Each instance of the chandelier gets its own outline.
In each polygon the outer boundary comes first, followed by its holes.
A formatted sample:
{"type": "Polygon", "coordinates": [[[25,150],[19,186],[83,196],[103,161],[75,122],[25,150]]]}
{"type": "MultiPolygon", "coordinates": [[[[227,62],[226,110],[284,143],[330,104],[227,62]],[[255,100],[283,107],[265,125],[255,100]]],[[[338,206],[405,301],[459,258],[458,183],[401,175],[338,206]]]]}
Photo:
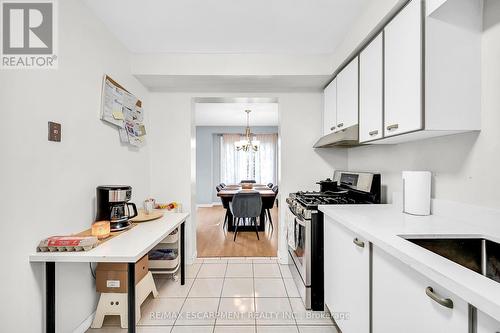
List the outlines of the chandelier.
{"type": "Polygon", "coordinates": [[[242,150],[246,152],[253,150],[254,152],[258,151],[260,142],[256,140],[252,140],[252,136],[249,125],[249,115],[251,111],[252,110],[245,110],[245,111],[247,115],[247,126],[245,130],[245,134],[246,138],[244,140],[240,140],[236,142],[235,143],[235,147],[238,151],[242,150]]]}

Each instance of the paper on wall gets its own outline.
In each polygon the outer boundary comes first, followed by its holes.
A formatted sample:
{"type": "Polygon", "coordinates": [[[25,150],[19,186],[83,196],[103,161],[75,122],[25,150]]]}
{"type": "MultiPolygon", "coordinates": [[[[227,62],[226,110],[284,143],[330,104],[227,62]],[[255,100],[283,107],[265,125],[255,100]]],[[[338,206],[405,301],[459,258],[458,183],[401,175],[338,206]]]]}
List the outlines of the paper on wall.
{"type": "Polygon", "coordinates": [[[143,136],[141,137],[134,137],[130,138],[129,136],[129,141],[131,145],[138,147],[142,147],[145,143],[145,137],[143,136]]]}
{"type": "Polygon", "coordinates": [[[139,147],[145,144],[146,129],[144,123],[144,113],[142,108],[138,105],[138,99],[133,95],[116,85],[106,75],[103,86],[103,92],[101,112],[101,119],[119,127],[119,134],[121,143],[127,143],[139,147]]]}
{"type": "Polygon", "coordinates": [[[123,115],[122,111],[123,105],[123,90],[118,87],[115,87],[109,80],[105,80],[103,92],[103,104],[101,110],[101,119],[108,122],[120,127],[123,127],[123,115]]]}
{"type": "Polygon", "coordinates": [[[125,143],[129,143],[129,140],[128,135],[126,130],[122,128],[119,128],[119,132],[120,142],[125,143]]]}
{"type": "Polygon", "coordinates": [[[123,120],[124,118],[123,112],[119,111],[114,111],[112,114],[113,118],[116,120],[123,120]]]}
{"type": "Polygon", "coordinates": [[[122,106],[124,114],[125,114],[125,112],[134,110],[137,102],[138,101],[136,97],[129,93],[125,91],[123,91],[122,106]]]}

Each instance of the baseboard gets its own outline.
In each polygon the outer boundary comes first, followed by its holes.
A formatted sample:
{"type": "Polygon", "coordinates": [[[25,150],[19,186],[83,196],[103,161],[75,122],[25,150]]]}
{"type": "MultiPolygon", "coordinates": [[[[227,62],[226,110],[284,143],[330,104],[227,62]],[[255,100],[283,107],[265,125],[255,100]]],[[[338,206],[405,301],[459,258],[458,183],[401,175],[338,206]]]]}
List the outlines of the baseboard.
{"type": "Polygon", "coordinates": [[[213,204],[197,204],[197,208],[209,208],[213,207],[213,204]]]}
{"type": "Polygon", "coordinates": [[[191,258],[191,259],[189,263],[189,264],[193,264],[197,258],[198,256],[197,257],[197,252],[196,250],[191,258]]]}
{"type": "Polygon", "coordinates": [[[215,206],[220,206],[223,204],[220,202],[212,202],[214,203],[206,204],[197,204],[197,208],[211,208],[215,206]]]}
{"type": "Polygon", "coordinates": [[[72,332],[75,333],[85,333],[89,329],[91,325],[95,315],[95,311],[92,313],[72,332]]]}

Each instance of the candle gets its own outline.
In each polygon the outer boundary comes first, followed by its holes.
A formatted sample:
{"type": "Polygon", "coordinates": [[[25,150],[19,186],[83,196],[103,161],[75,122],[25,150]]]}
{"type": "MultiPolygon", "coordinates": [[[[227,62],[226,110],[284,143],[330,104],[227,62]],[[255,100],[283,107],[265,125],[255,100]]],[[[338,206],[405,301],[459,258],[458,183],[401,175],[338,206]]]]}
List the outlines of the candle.
{"type": "Polygon", "coordinates": [[[107,238],[110,234],[110,222],[108,221],[98,221],[92,224],[92,236],[96,236],[99,239],[103,239],[107,238]]]}

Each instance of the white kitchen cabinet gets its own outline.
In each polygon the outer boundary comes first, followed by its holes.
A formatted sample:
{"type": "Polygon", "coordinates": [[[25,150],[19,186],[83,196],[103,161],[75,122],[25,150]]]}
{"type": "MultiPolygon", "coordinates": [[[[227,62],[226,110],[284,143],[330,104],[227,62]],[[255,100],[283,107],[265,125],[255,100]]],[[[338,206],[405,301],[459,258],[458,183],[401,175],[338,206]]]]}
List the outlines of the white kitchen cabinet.
{"type": "Polygon", "coordinates": [[[481,56],[482,10],[481,0],[426,1],[426,7],[423,0],[412,0],[384,27],[384,138],[369,143],[376,144],[392,144],[454,134],[481,130],[480,114],[481,106],[481,56]]]}
{"type": "Polygon", "coordinates": [[[500,322],[497,321],[491,317],[482,312],[478,310],[477,313],[477,329],[476,333],[500,333],[500,322]]]}
{"type": "Polygon", "coordinates": [[[333,132],[336,126],[337,104],[337,81],[335,78],[324,90],[323,96],[324,98],[323,123],[323,135],[329,134],[333,132]]]}
{"type": "Polygon", "coordinates": [[[401,332],[410,333],[440,333],[444,332],[463,333],[468,333],[468,304],[451,293],[417,272],[409,266],[396,259],[377,247],[373,245],[372,270],[372,317],[373,333],[401,332]],[[450,299],[453,303],[453,308],[445,307],[429,297],[426,293],[427,287],[431,287],[435,297],[445,300],[450,299]]]}
{"type": "Polygon", "coordinates": [[[339,131],[358,124],[358,57],[355,57],[337,76],[337,112],[336,127],[335,131],[339,131]]]}
{"type": "Polygon", "coordinates": [[[361,143],[378,139],[383,137],[383,34],[381,33],[360,53],[359,60],[359,142],[361,143]]]}
{"type": "Polygon", "coordinates": [[[324,258],[325,304],[333,315],[336,322],[343,333],[368,333],[370,319],[369,315],[370,283],[369,265],[370,259],[370,244],[329,217],[325,215],[324,228],[324,258]]]}
{"type": "MultiPolygon", "coordinates": [[[[410,0],[392,17],[388,17],[378,24],[382,28],[366,38],[375,38],[371,45],[360,45],[361,53],[345,68],[335,71],[337,76],[336,131],[358,124],[358,82],[359,84],[359,134],[361,143],[368,142],[372,144],[392,144],[481,130],[481,43],[483,20],[482,0],[410,0]],[[379,113],[380,107],[380,86],[375,85],[380,75],[380,65],[375,58],[379,56],[380,40],[379,33],[383,33],[383,84],[382,89],[383,117],[377,118],[368,116],[369,105],[374,105],[379,113]],[[376,122],[383,122],[383,132],[366,128],[373,127],[376,122]],[[360,77],[357,81],[357,67],[358,57],[360,64],[360,77]],[[373,67],[365,66],[369,61],[373,63],[373,67]],[[365,135],[372,133],[370,141],[365,135]]],[[[327,140],[318,143],[317,147],[329,147],[332,143],[327,140]]]]}
{"type": "Polygon", "coordinates": [[[422,59],[423,55],[422,40],[422,2],[418,0],[413,0],[385,27],[384,32],[385,53],[384,70],[385,83],[384,98],[385,103],[384,118],[384,128],[386,137],[410,132],[423,129],[423,90],[422,84],[423,74],[422,59]]]}

